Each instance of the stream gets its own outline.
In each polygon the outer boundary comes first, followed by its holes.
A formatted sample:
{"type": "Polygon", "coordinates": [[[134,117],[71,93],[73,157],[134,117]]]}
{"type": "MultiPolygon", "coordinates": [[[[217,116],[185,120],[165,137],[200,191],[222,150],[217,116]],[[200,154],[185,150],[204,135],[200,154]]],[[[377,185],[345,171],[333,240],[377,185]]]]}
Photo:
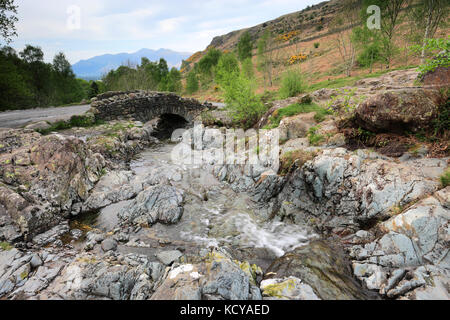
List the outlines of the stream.
{"type": "MultiPolygon", "coordinates": [[[[175,249],[194,254],[200,249],[212,246],[223,246],[232,250],[236,256],[254,263],[258,262],[264,266],[268,266],[275,259],[294,249],[308,244],[308,240],[317,236],[308,232],[301,226],[278,221],[263,221],[258,216],[258,204],[252,201],[248,193],[236,193],[225,183],[219,182],[217,178],[207,170],[198,166],[188,166],[174,163],[171,158],[171,153],[176,144],[165,142],[144,151],[134,160],[130,164],[131,170],[138,176],[156,175],[163,180],[168,179],[169,183],[185,192],[184,212],[180,221],[173,225],[156,224],[151,227],[140,230],[130,237],[132,243],[140,244],[135,246],[129,244],[119,246],[119,250],[124,253],[136,252],[141,254],[154,255],[162,249],[167,250],[175,249]]],[[[124,201],[107,207],[88,219],[91,226],[105,232],[109,232],[118,226],[119,220],[116,214],[131,201],[124,201]]]]}

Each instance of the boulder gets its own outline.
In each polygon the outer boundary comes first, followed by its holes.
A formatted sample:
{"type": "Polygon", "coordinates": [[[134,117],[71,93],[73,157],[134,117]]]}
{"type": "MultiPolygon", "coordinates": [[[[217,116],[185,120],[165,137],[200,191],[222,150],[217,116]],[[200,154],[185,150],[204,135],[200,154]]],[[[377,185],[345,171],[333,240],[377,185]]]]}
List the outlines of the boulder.
{"type": "Polygon", "coordinates": [[[50,128],[51,126],[48,122],[44,121],[40,121],[38,122],[32,123],[26,126],[25,129],[38,130],[46,130],[50,128]]]}
{"type": "Polygon", "coordinates": [[[314,112],[305,114],[301,114],[283,119],[280,123],[279,127],[280,133],[280,140],[287,140],[306,137],[310,128],[316,125],[316,121],[314,119],[316,113],[314,112]]]}
{"type": "Polygon", "coordinates": [[[427,72],[422,78],[423,85],[426,87],[430,87],[436,89],[442,89],[440,88],[449,89],[450,87],[450,67],[448,67],[440,66],[433,71],[427,72]]]}
{"type": "Polygon", "coordinates": [[[157,257],[160,262],[161,262],[165,265],[170,265],[179,259],[182,255],[183,254],[179,251],[177,250],[173,250],[171,251],[164,251],[157,254],[157,257]]]}
{"type": "Polygon", "coordinates": [[[302,283],[301,279],[293,277],[278,279],[273,279],[263,280],[260,286],[262,293],[264,299],[277,300],[320,300],[309,285],[302,283]]]}
{"type": "Polygon", "coordinates": [[[117,242],[114,240],[109,238],[104,240],[103,240],[101,244],[101,247],[104,252],[113,251],[117,250],[117,246],[118,246],[117,242]]]}
{"type": "Polygon", "coordinates": [[[57,134],[44,136],[24,130],[13,130],[0,137],[0,144],[4,146],[3,150],[0,154],[0,202],[12,220],[20,229],[23,236],[27,239],[47,230],[59,223],[61,219],[80,212],[82,202],[87,199],[89,192],[98,180],[105,165],[105,160],[100,154],[96,154],[89,150],[83,141],[74,137],[64,136],[57,134]]]}
{"type": "Polygon", "coordinates": [[[135,181],[133,172],[129,171],[112,171],[103,176],[96,185],[83,205],[83,211],[87,212],[103,208],[111,204],[117,203],[121,201],[128,200],[136,196],[142,189],[142,183],[135,181]]]}
{"type": "Polygon", "coordinates": [[[43,291],[39,293],[38,298],[46,300],[55,298],[69,300],[146,300],[151,296],[155,282],[159,281],[162,272],[160,264],[149,261],[148,257],[134,254],[123,256],[106,255],[102,256],[91,254],[80,254],[70,263],[65,266],[56,279],[43,291]]]}
{"type": "Polygon", "coordinates": [[[201,263],[195,264],[186,264],[172,268],[165,279],[152,296],[151,300],[244,300],[261,299],[261,295],[258,288],[250,283],[250,276],[227,254],[220,250],[209,253],[201,263]]]}
{"type": "Polygon", "coordinates": [[[140,193],[138,195],[134,200],[120,211],[118,215],[122,222],[138,225],[152,225],[158,222],[165,224],[173,224],[179,221],[182,216],[184,208],[183,209],[184,192],[172,186],[159,185],[155,186],[149,187],[140,193]]]}
{"type": "Polygon", "coordinates": [[[450,186],[418,202],[401,213],[382,223],[378,227],[381,234],[378,238],[363,245],[354,245],[349,253],[354,260],[353,265],[355,275],[370,288],[389,298],[398,298],[407,297],[411,299],[431,298],[438,299],[448,299],[449,293],[442,289],[449,285],[450,261],[448,254],[450,241],[449,225],[450,215],[450,210],[446,205],[446,200],[450,195],[450,186]]]}
{"type": "Polygon", "coordinates": [[[361,286],[352,275],[351,265],[342,248],[335,246],[323,241],[314,241],[304,247],[298,248],[278,259],[269,267],[261,287],[263,294],[280,298],[339,300],[374,299],[376,296],[361,286]],[[292,290],[285,290],[290,284],[292,290]]]}
{"type": "Polygon", "coordinates": [[[407,130],[416,131],[429,128],[432,121],[437,115],[440,104],[442,104],[440,91],[435,90],[413,89],[401,89],[382,92],[368,99],[357,107],[355,114],[357,124],[363,128],[375,132],[401,132],[407,130]]]}

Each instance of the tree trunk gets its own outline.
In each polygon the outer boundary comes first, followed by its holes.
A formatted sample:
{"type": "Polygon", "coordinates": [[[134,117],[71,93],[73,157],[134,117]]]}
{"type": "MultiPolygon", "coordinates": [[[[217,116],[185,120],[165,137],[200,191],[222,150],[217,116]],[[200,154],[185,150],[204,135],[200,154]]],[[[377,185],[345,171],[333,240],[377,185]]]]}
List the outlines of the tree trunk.
{"type": "Polygon", "coordinates": [[[433,5],[431,4],[429,4],[428,11],[427,23],[426,25],[424,38],[423,42],[423,46],[421,54],[421,64],[424,64],[425,60],[425,47],[429,34],[430,27],[432,15],[432,9],[433,5]]]}

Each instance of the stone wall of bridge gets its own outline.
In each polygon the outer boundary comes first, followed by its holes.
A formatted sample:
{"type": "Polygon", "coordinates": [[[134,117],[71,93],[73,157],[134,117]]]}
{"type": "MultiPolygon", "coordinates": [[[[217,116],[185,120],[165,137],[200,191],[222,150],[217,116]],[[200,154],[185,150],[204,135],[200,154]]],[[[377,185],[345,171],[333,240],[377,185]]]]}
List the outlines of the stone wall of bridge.
{"type": "Polygon", "coordinates": [[[96,119],[107,121],[121,119],[132,119],[143,122],[147,122],[164,114],[174,114],[183,117],[187,122],[192,123],[205,110],[213,106],[207,103],[203,104],[194,99],[186,99],[172,93],[167,93],[144,91],[133,91],[131,92],[108,92],[100,95],[93,99],[91,103],[91,112],[95,114],[96,119]]]}

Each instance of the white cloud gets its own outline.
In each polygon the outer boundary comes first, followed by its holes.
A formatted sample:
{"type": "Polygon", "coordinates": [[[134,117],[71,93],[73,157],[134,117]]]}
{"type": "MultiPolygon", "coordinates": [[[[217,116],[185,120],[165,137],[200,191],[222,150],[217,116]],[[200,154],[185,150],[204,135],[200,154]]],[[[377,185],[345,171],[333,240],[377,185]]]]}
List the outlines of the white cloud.
{"type": "Polygon", "coordinates": [[[274,1],[262,0],[168,0],[164,2],[157,0],[135,0],[131,1],[115,0],[21,0],[19,4],[19,20],[18,27],[19,39],[12,44],[18,49],[28,43],[42,47],[48,59],[58,51],[63,50],[71,61],[106,53],[130,52],[144,47],[153,49],[168,48],[180,51],[193,51],[203,50],[211,41],[213,37],[238,29],[248,27],[300,9],[309,4],[322,2],[319,0],[278,0],[274,1]],[[80,6],[81,12],[81,27],[78,31],[67,28],[67,8],[72,5],[80,6]]]}

